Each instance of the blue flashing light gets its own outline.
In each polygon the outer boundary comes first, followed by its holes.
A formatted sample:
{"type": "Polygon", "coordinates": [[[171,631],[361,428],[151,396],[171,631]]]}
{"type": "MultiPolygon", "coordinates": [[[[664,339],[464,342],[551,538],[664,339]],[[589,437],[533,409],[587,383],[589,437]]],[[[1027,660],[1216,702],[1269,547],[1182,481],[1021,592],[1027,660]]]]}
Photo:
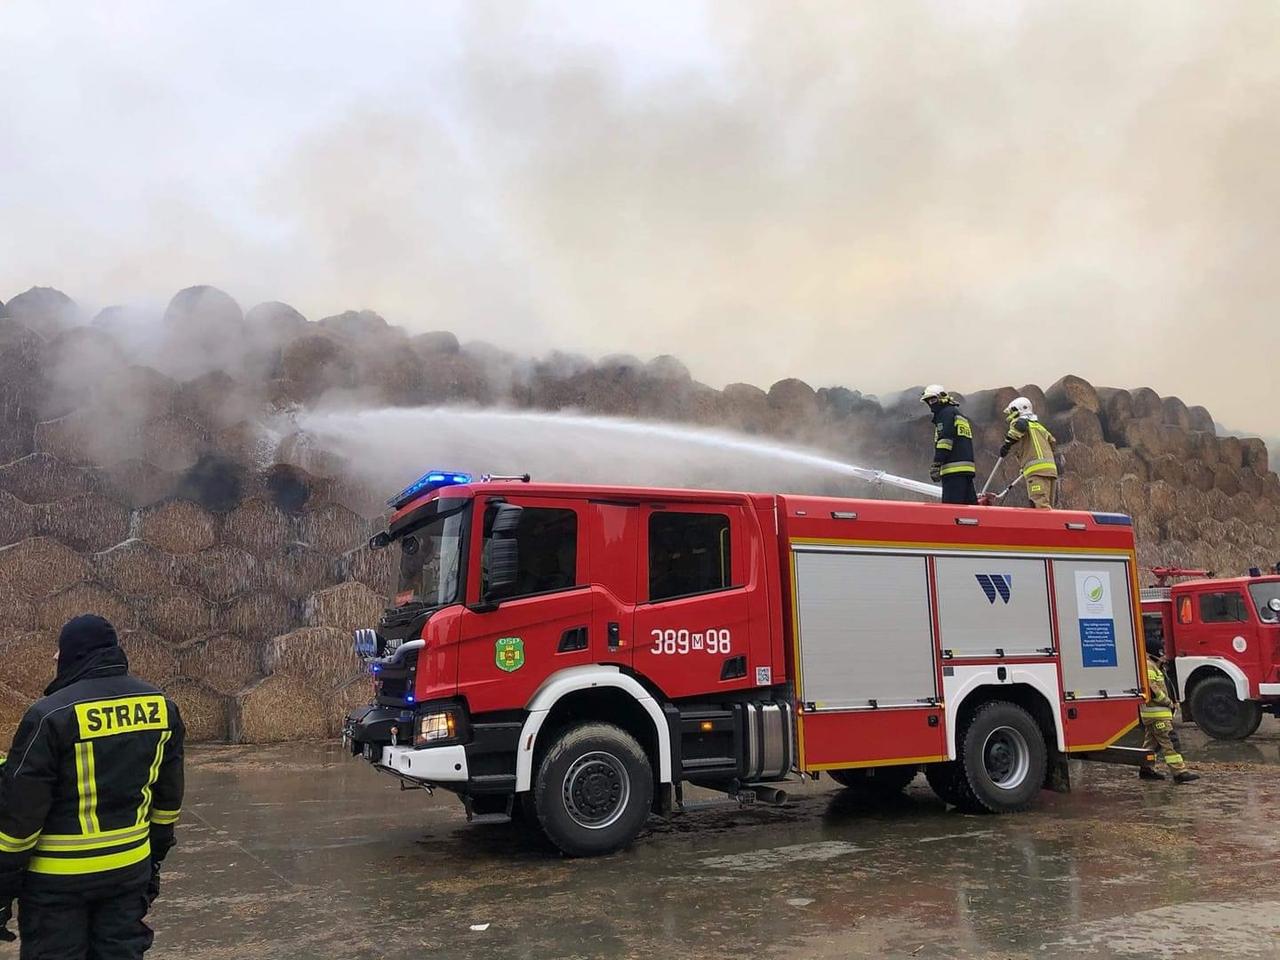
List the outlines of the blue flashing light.
{"type": "Polygon", "coordinates": [[[446,486],[466,484],[473,482],[473,477],[469,474],[459,472],[439,470],[434,470],[425,474],[398,494],[387,501],[387,505],[393,509],[399,509],[417,497],[446,486]]]}
{"type": "Polygon", "coordinates": [[[1110,513],[1093,513],[1092,516],[1095,522],[1102,525],[1132,526],[1132,521],[1130,517],[1124,514],[1110,513]]]}
{"type": "Polygon", "coordinates": [[[406,703],[414,703],[414,695],[406,695],[405,699],[406,703]]]}

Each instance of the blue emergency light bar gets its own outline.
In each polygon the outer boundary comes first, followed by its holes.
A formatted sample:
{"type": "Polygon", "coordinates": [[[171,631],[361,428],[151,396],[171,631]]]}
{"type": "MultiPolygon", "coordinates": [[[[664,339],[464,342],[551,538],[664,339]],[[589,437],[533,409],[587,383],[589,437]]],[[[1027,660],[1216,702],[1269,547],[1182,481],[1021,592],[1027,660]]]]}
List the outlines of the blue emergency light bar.
{"type": "Polygon", "coordinates": [[[387,501],[387,506],[394,510],[399,509],[418,497],[437,489],[447,486],[473,483],[473,477],[469,474],[450,471],[434,470],[425,474],[398,494],[387,501]]]}

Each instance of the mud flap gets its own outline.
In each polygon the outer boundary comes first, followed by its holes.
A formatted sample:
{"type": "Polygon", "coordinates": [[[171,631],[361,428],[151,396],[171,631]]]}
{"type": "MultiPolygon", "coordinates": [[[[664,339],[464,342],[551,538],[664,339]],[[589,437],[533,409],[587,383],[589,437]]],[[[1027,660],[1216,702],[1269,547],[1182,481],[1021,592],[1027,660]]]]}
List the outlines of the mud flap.
{"type": "Polygon", "coordinates": [[[1044,788],[1059,793],[1067,793],[1071,790],[1068,756],[1060,751],[1052,750],[1047,764],[1044,788]]]}

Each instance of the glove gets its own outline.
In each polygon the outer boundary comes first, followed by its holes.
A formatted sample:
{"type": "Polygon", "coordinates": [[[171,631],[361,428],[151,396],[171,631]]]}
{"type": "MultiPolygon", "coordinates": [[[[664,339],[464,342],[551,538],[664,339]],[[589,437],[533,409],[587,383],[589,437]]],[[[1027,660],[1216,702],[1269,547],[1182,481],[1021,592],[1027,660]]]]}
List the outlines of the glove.
{"type": "Polygon", "coordinates": [[[158,897],[160,889],[160,864],[154,861],[151,865],[151,876],[148,883],[146,891],[146,895],[148,906],[152,905],[158,897]]]}
{"type": "Polygon", "coordinates": [[[931,480],[936,483],[940,481],[941,477],[941,465],[937,463],[933,463],[930,467],[929,474],[931,480]]]}
{"type": "Polygon", "coordinates": [[[1006,443],[1001,446],[999,453],[999,457],[1003,458],[1007,456],[1011,448],[1011,444],[1006,443]]]}
{"type": "Polygon", "coordinates": [[[0,942],[12,942],[16,940],[16,935],[7,928],[12,915],[13,904],[11,900],[5,902],[0,908],[0,942]]]}

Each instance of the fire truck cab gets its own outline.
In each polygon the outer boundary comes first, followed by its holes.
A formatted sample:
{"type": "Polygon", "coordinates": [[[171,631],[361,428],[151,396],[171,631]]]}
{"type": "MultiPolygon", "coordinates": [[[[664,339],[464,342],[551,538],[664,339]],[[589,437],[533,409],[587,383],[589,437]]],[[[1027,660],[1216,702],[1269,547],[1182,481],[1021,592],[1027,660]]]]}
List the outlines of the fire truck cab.
{"type": "Polygon", "coordinates": [[[1264,712],[1280,716],[1280,575],[1215,578],[1207,571],[1156,567],[1157,585],[1142,588],[1143,633],[1163,639],[1167,663],[1185,720],[1194,721],[1209,736],[1223,740],[1245,739],[1258,729],[1264,712]],[[1168,581],[1181,577],[1193,577],[1171,585],[1168,581]]]}
{"type": "Polygon", "coordinates": [[[668,813],[680,804],[684,782],[722,790],[742,801],[782,802],[786,781],[827,772],[845,786],[875,793],[899,792],[922,768],[932,788],[947,802],[977,812],[1024,810],[1044,787],[1067,789],[1067,757],[1115,758],[1114,742],[1135,725],[1145,691],[1132,526],[1119,515],[705,491],[528,483],[527,479],[474,481],[467,475],[435,470],[392,500],[389,527],[370,546],[399,548],[400,593],[377,627],[356,632],[376,683],[374,701],[348,715],[343,736],[352,751],[409,786],[454,790],[472,820],[523,818],[568,854],[589,855],[616,850],[635,838],[652,812],[668,813]]]}

